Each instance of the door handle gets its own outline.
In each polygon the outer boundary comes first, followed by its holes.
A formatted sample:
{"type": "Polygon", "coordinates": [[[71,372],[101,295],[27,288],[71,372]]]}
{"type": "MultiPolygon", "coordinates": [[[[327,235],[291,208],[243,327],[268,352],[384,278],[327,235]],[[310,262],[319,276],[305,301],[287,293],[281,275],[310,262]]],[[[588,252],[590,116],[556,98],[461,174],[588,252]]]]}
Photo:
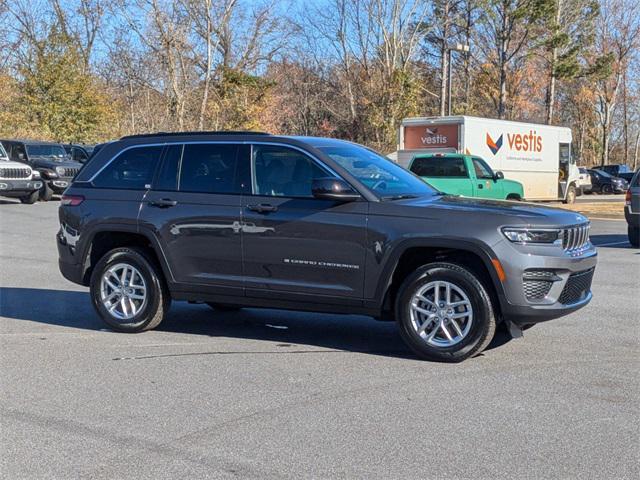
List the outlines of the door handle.
{"type": "Polygon", "coordinates": [[[277,206],[275,206],[268,204],[259,204],[257,205],[248,205],[247,208],[252,211],[260,213],[264,213],[273,212],[277,211],[277,206]]]}
{"type": "Polygon", "coordinates": [[[157,200],[153,200],[148,202],[148,205],[155,207],[162,208],[167,208],[171,207],[176,206],[178,202],[174,200],[168,199],[161,199],[157,200]]]}

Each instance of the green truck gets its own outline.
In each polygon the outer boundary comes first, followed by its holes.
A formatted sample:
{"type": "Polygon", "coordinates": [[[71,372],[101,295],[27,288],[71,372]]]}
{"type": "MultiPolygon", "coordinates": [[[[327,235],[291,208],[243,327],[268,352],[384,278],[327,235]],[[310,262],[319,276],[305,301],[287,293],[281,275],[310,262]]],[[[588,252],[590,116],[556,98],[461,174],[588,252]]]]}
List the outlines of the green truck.
{"type": "Polygon", "coordinates": [[[474,197],[495,199],[518,200],[524,200],[524,192],[523,185],[518,181],[504,179],[504,175],[499,171],[494,172],[482,158],[470,155],[446,153],[415,154],[409,165],[409,170],[420,177],[430,185],[447,194],[474,197]]]}

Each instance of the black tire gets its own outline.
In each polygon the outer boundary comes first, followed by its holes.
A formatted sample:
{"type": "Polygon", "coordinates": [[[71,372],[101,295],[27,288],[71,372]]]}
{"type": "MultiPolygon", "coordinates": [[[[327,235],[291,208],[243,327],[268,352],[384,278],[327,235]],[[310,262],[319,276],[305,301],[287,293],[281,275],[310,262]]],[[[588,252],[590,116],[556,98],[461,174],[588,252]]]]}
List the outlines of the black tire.
{"type": "Polygon", "coordinates": [[[207,305],[211,308],[218,311],[225,312],[239,311],[242,307],[235,305],[226,304],[222,304],[211,302],[207,302],[207,305]]]}
{"type": "Polygon", "coordinates": [[[511,201],[522,201],[522,198],[518,195],[513,194],[509,194],[506,198],[506,200],[511,201]]]}
{"type": "Polygon", "coordinates": [[[607,184],[606,184],[601,187],[601,194],[606,194],[608,195],[613,194],[613,188],[611,185],[607,184]]]}
{"type": "Polygon", "coordinates": [[[572,183],[568,188],[566,196],[564,200],[563,201],[564,204],[574,204],[577,196],[577,191],[576,187],[572,183]]]}
{"type": "Polygon", "coordinates": [[[40,195],[40,191],[39,190],[35,190],[35,191],[28,195],[21,197],[20,198],[20,202],[24,204],[33,204],[38,200],[40,195]]]}
{"type": "Polygon", "coordinates": [[[422,359],[449,362],[460,362],[483,351],[493,338],[496,328],[496,318],[490,297],[485,287],[479,279],[465,267],[451,263],[433,263],[422,266],[405,279],[398,292],[396,299],[396,316],[402,338],[413,352],[422,359]],[[473,318],[470,329],[464,338],[457,344],[447,347],[438,347],[430,345],[416,332],[412,324],[411,315],[411,299],[420,288],[430,282],[437,280],[449,282],[462,290],[467,296],[473,310],[473,318]]]}
{"type": "Polygon", "coordinates": [[[638,248],[640,247],[640,227],[633,227],[629,225],[628,228],[628,239],[630,243],[633,247],[638,248]]]}
{"type": "Polygon", "coordinates": [[[119,332],[134,333],[156,328],[160,324],[169,308],[171,300],[162,275],[161,269],[156,263],[143,249],[125,247],[112,250],[103,256],[97,264],[92,273],[90,283],[90,293],[93,305],[97,312],[106,324],[112,329],[119,332]],[[123,322],[114,317],[107,311],[100,298],[101,279],[104,272],[112,266],[119,263],[124,263],[135,267],[141,274],[147,286],[148,294],[146,305],[129,321],[123,322]]]}
{"type": "Polygon", "coordinates": [[[48,185],[45,181],[39,192],[39,197],[40,201],[49,201],[52,199],[53,195],[53,191],[48,185]]]}

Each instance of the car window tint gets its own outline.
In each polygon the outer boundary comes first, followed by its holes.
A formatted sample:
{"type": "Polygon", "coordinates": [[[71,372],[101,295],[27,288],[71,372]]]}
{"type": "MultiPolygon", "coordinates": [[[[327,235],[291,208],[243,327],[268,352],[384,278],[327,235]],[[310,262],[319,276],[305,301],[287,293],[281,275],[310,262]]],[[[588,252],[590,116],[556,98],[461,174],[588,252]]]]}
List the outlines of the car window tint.
{"type": "Polygon", "coordinates": [[[162,146],[153,146],[151,147],[142,147],[132,148],[123,152],[112,161],[93,181],[94,186],[101,188],[111,188],[141,190],[147,188],[146,185],[151,183],[155,169],[160,157],[162,150],[162,146]]]}
{"type": "Polygon", "coordinates": [[[183,151],[178,184],[178,190],[186,192],[231,194],[240,193],[236,185],[237,145],[227,144],[186,144],[183,151]]]}
{"type": "Polygon", "coordinates": [[[463,157],[435,157],[430,157],[416,158],[413,162],[411,168],[412,172],[419,176],[428,177],[467,177],[467,172],[463,157]]]}
{"type": "Polygon", "coordinates": [[[173,191],[177,190],[179,165],[182,158],[183,150],[184,146],[181,144],[167,146],[163,162],[154,187],[155,190],[162,190],[173,191]]]}
{"type": "Polygon", "coordinates": [[[314,179],[334,176],[320,166],[310,158],[297,150],[278,146],[255,145],[253,151],[252,159],[253,183],[253,192],[258,195],[294,197],[312,197],[312,183],[314,179]]]}
{"type": "Polygon", "coordinates": [[[493,178],[493,173],[490,167],[482,159],[478,158],[473,158],[472,160],[474,169],[476,174],[476,178],[493,178]]]}

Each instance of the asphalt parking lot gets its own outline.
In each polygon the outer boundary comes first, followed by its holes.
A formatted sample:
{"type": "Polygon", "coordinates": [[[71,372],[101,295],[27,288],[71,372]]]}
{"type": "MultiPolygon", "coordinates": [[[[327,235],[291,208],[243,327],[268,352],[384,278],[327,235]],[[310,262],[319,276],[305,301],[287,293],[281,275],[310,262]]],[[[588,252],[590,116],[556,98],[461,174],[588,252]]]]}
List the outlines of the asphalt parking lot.
{"type": "Polygon", "coordinates": [[[394,325],[361,317],[247,309],[233,313],[217,313],[202,305],[174,303],[167,321],[155,331],[130,336],[106,331],[91,307],[86,289],[65,281],[58,272],[55,242],[58,202],[24,205],[0,199],[0,475],[4,478],[131,478],[135,479],[192,478],[640,478],[639,362],[640,252],[627,244],[624,220],[593,220],[592,241],[600,247],[592,304],[573,315],[531,328],[519,341],[499,336],[483,354],[458,365],[418,362],[405,348],[394,325]]]}

